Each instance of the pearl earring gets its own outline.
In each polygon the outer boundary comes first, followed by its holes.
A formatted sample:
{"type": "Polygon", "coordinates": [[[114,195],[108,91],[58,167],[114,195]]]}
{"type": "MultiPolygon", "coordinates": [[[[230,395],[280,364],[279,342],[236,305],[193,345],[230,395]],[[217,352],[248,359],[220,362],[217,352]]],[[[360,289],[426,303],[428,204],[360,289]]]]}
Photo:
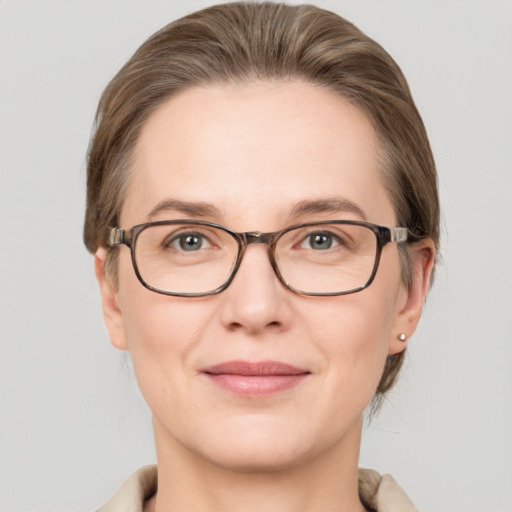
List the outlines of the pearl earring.
{"type": "Polygon", "coordinates": [[[407,341],[408,337],[406,333],[401,333],[397,335],[398,340],[402,342],[403,342],[407,341]]]}

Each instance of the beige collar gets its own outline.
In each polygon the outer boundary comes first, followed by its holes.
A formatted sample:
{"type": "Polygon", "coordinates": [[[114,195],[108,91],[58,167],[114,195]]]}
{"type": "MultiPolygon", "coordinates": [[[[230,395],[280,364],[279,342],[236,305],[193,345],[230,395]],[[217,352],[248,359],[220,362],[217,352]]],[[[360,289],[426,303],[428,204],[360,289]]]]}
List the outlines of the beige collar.
{"type": "MultiPolygon", "coordinates": [[[[386,474],[382,476],[375,470],[359,469],[359,489],[360,497],[365,507],[375,512],[418,512],[414,505],[392,477],[386,474]]],[[[157,482],[157,469],[156,465],[142,467],[128,478],[111,500],[96,511],[99,512],[142,512],[145,501],[156,492],[157,482]]]]}
{"type": "Polygon", "coordinates": [[[376,512],[419,512],[405,493],[390,474],[386,474],[381,476],[378,472],[370,469],[359,469],[359,492],[361,501],[365,507],[376,512]]]}

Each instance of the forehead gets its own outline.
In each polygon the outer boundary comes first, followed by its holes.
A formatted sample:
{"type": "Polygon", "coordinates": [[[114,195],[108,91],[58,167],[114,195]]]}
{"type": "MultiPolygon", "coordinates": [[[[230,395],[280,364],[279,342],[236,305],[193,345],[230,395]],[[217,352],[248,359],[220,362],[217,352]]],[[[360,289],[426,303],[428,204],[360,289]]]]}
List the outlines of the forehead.
{"type": "Polygon", "coordinates": [[[338,95],[324,88],[299,81],[254,82],[248,85],[214,85],[189,89],[170,99],[155,111],[142,128],[132,160],[131,179],[121,217],[123,225],[144,222],[155,205],[168,198],[213,204],[219,212],[219,222],[247,222],[252,226],[231,226],[243,229],[267,229],[260,223],[281,221],[299,201],[339,198],[357,203],[367,214],[368,220],[385,223],[393,216],[381,179],[378,142],[371,123],[360,110],[338,95]]]}

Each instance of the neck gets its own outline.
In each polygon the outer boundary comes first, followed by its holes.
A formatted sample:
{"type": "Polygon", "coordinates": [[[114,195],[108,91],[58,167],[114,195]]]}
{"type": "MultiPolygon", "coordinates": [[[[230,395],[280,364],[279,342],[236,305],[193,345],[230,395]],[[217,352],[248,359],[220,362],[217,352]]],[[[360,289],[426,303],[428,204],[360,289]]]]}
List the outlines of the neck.
{"type": "Polygon", "coordinates": [[[219,466],[180,444],[154,421],[156,446],[158,459],[158,492],[148,508],[158,512],[187,512],[199,510],[206,512],[238,512],[242,510],[246,512],[314,512],[320,510],[327,512],[360,512],[364,510],[359,500],[358,489],[358,459],[362,423],[360,422],[335,445],[315,455],[279,468],[256,468],[242,470],[219,466]]]}

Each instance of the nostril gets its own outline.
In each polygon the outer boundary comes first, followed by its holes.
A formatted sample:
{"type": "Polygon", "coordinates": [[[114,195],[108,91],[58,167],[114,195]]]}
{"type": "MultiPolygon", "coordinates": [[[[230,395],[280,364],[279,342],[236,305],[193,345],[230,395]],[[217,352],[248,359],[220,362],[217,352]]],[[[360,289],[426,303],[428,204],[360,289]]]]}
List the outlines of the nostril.
{"type": "MultiPolygon", "coordinates": [[[[234,332],[247,329],[247,326],[244,326],[244,324],[239,322],[232,322],[228,324],[228,330],[232,332],[234,332]]],[[[272,330],[277,330],[282,328],[282,323],[278,321],[274,321],[267,323],[264,327],[264,328],[272,330]]]]}
{"type": "Polygon", "coordinates": [[[242,324],[237,322],[233,322],[228,325],[228,329],[233,332],[234,332],[243,328],[242,324]]]}

